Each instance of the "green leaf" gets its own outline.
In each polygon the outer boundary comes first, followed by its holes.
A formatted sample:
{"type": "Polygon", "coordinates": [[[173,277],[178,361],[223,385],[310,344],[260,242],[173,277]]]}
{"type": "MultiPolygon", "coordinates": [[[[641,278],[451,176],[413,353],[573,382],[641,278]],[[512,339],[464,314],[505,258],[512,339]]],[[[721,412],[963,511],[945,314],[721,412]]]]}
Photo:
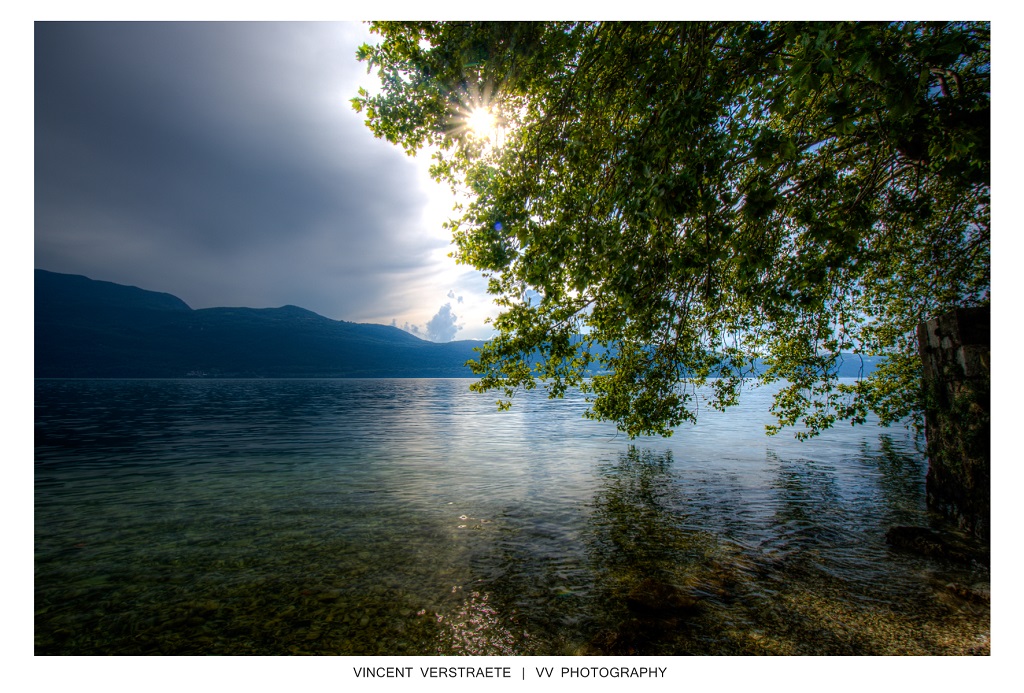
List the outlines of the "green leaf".
{"type": "Polygon", "coordinates": [[[474,360],[475,391],[501,391],[505,409],[517,390],[542,385],[555,397],[573,385],[589,388],[590,417],[614,421],[628,435],[666,434],[697,417],[696,390],[710,391],[716,407],[736,404],[735,384],[752,375],[758,383],[785,383],[774,401],[771,434],[789,426],[803,439],[844,420],[859,424],[872,411],[885,423],[920,416],[923,404],[915,337],[918,321],[955,306],[984,304],[990,297],[989,141],[990,60],[988,23],[700,22],[681,23],[553,22],[377,22],[370,27],[384,39],[380,45],[361,47],[356,56],[381,74],[383,90],[372,96],[361,91],[351,103],[373,132],[410,152],[435,147],[431,175],[470,195],[450,224],[456,260],[490,273],[488,289],[501,311],[493,323],[498,333],[474,360]],[[508,127],[501,147],[484,148],[459,126],[468,99],[486,93],[508,127]],[[840,383],[835,375],[836,351],[885,356],[883,366],[856,384],[840,383]],[[943,92],[935,75],[955,74],[957,84],[943,92]],[[537,291],[544,300],[524,303],[526,291],[537,291]],[[754,361],[766,364],[764,372],[750,373],[754,361]]]}

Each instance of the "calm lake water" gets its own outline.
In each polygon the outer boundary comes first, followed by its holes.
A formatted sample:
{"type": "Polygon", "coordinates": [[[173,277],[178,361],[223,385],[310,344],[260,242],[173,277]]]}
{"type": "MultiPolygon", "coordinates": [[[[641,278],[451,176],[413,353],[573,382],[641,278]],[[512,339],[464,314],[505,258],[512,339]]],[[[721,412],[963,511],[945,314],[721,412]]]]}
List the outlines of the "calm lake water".
{"type": "Polygon", "coordinates": [[[898,524],[937,525],[925,509],[923,444],[902,428],[842,427],[808,442],[764,434],[771,392],[746,391],[739,407],[722,414],[710,410],[668,439],[625,439],[612,426],[580,419],[586,405],[578,395],[550,402],[540,391],[521,394],[510,412],[497,412],[492,396],[469,393],[469,380],[248,380],[111,381],[70,380],[35,382],[35,633],[37,654],[792,654],[946,654],[989,653],[989,609],[953,586],[987,587],[988,571],[980,565],[949,564],[896,551],[885,544],[885,529],[898,524]]]}

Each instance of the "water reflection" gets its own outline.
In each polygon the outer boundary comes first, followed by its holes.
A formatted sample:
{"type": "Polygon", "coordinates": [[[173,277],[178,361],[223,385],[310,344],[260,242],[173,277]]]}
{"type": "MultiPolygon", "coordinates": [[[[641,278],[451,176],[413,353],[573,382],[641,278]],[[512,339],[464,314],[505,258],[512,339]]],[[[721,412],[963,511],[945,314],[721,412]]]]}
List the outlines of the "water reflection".
{"type": "Polygon", "coordinates": [[[607,654],[654,654],[668,644],[673,654],[683,654],[670,645],[697,613],[708,586],[701,583],[701,576],[715,559],[718,542],[712,532],[693,530],[684,487],[673,473],[672,452],[656,453],[631,447],[613,463],[603,466],[598,470],[604,485],[594,500],[588,537],[589,555],[600,600],[607,606],[583,652],[607,654]]]}
{"type": "Polygon", "coordinates": [[[714,417],[668,441],[651,439],[628,448],[607,426],[580,420],[581,399],[553,403],[531,395],[508,415],[495,412],[491,399],[469,395],[466,381],[56,381],[36,383],[36,652],[40,654],[494,654],[957,653],[987,648],[988,608],[945,587],[986,582],[986,570],[895,553],[883,539],[889,524],[930,522],[923,504],[923,462],[909,441],[863,428],[803,445],[754,437],[760,402],[727,418],[714,417]]]}
{"type": "MultiPolygon", "coordinates": [[[[775,510],[759,529],[763,540],[756,546],[736,540],[751,532],[731,536],[730,507],[705,508],[690,479],[695,476],[670,454],[631,449],[601,471],[604,486],[595,499],[588,544],[597,589],[606,608],[579,652],[599,654],[859,654],[988,653],[987,611],[975,601],[951,599],[947,581],[988,580],[983,566],[943,565],[892,552],[882,537],[889,521],[906,516],[906,497],[890,512],[874,495],[844,483],[844,473],[835,466],[804,460],[788,461],[770,455],[765,467],[772,470],[768,503],[775,510]],[[716,533],[693,528],[699,515],[705,526],[721,528],[716,533]]],[[[862,459],[858,475],[882,463],[886,473],[866,478],[897,494],[913,476],[907,468],[920,470],[920,463],[882,445],[881,453],[862,459]]],[[[755,493],[744,500],[759,504],[766,498],[755,493]]],[[[743,502],[743,490],[733,489],[743,502]]]]}

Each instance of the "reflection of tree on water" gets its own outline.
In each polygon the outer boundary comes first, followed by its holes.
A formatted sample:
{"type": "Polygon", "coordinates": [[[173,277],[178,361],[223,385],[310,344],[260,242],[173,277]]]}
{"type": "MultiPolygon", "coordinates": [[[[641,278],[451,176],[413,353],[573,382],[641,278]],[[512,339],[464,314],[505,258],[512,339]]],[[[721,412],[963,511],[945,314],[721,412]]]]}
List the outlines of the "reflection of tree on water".
{"type": "MultiPolygon", "coordinates": [[[[680,485],[673,475],[671,452],[657,454],[632,447],[602,471],[604,486],[594,499],[588,548],[600,592],[607,607],[591,646],[595,651],[610,654],[655,654],[668,645],[672,634],[686,628],[688,622],[701,609],[700,573],[714,558],[718,542],[711,533],[684,529],[686,518],[680,511],[682,504],[680,485]]],[[[681,654],[672,647],[663,653],[681,654]]]]}
{"type": "Polygon", "coordinates": [[[482,565],[502,566],[474,584],[457,619],[471,624],[468,614],[476,613],[484,642],[466,632],[453,633],[445,653],[461,652],[483,654],[551,654],[644,653],[658,647],[667,631],[678,627],[699,608],[692,574],[708,563],[717,543],[712,533],[685,528],[688,519],[678,511],[683,501],[678,480],[673,475],[672,453],[657,454],[632,448],[598,470],[601,485],[592,499],[577,506],[574,519],[560,518],[556,524],[540,522],[534,512],[524,515],[509,507],[494,523],[507,533],[492,548],[499,553],[483,556],[482,565]],[[518,634],[514,644],[502,635],[511,632],[518,634]]]}
{"type": "Polygon", "coordinates": [[[679,491],[672,474],[672,452],[657,454],[632,447],[600,473],[605,485],[593,501],[592,530],[594,534],[591,555],[596,565],[601,566],[611,584],[627,585],[637,580],[650,578],[667,579],[678,570],[679,559],[683,557],[700,558],[706,553],[706,543],[712,539],[706,534],[695,536],[682,530],[683,518],[672,511],[678,506],[679,491]]]}
{"type": "Polygon", "coordinates": [[[890,435],[879,435],[880,451],[869,451],[865,443],[862,457],[866,463],[873,465],[879,473],[878,487],[885,501],[885,505],[891,514],[886,520],[890,524],[911,524],[917,520],[926,508],[925,495],[925,476],[927,468],[926,456],[920,455],[911,455],[898,447],[890,435]]]}
{"type": "Polygon", "coordinates": [[[775,511],[770,521],[766,538],[761,545],[761,549],[771,554],[808,557],[816,555],[819,545],[834,545],[846,542],[853,530],[844,506],[847,500],[839,489],[834,468],[830,465],[804,459],[784,460],[769,451],[767,462],[775,468],[774,478],[771,483],[772,499],[775,511]]]}
{"type": "Polygon", "coordinates": [[[769,457],[765,490],[728,490],[716,507],[706,507],[694,485],[701,473],[674,464],[671,455],[631,449],[602,470],[603,487],[595,496],[585,540],[602,609],[595,612],[593,628],[584,651],[597,654],[961,654],[988,651],[988,607],[956,601],[933,590],[933,584],[888,554],[882,536],[893,498],[877,490],[876,485],[910,478],[899,465],[916,464],[883,445],[883,459],[846,459],[831,464],[769,457]],[[728,529],[733,510],[724,506],[747,499],[766,504],[758,543],[741,543],[728,529]],[[891,465],[879,474],[875,464],[891,465]]]}

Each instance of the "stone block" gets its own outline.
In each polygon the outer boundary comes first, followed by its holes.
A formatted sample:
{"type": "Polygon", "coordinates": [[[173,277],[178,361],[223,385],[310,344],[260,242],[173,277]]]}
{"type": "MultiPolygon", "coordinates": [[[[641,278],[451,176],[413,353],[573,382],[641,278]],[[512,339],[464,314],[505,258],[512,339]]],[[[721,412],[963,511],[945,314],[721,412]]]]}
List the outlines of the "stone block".
{"type": "Polygon", "coordinates": [[[929,505],[955,521],[963,528],[982,538],[988,538],[990,508],[990,310],[986,307],[954,310],[921,324],[917,329],[926,395],[926,434],[928,447],[929,467],[926,483],[929,505]]]}

